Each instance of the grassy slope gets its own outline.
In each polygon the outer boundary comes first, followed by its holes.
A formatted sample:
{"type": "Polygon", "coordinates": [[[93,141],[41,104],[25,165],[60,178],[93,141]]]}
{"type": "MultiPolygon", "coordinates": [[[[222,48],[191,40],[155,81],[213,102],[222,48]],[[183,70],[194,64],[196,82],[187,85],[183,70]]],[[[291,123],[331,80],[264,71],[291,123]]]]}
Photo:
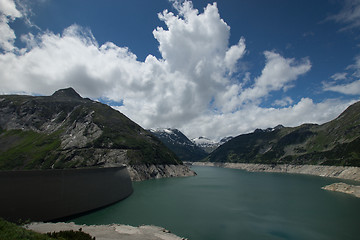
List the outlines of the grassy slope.
{"type": "Polygon", "coordinates": [[[0,218],[0,240],[49,240],[53,240],[56,238],[52,238],[46,235],[27,230],[15,224],[6,221],[0,218]]]}
{"type": "Polygon", "coordinates": [[[0,136],[0,144],[2,145],[2,149],[0,157],[0,169],[6,170],[15,169],[20,167],[24,169],[30,169],[35,168],[38,166],[42,166],[42,168],[50,168],[55,161],[56,160],[54,155],[48,154],[57,149],[60,145],[59,131],[51,134],[43,134],[32,131],[12,130],[9,131],[4,131],[0,136]]]}
{"type": "Polygon", "coordinates": [[[25,229],[22,227],[4,220],[4,219],[0,218],[0,240],[91,240],[95,239],[88,234],[81,231],[62,231],[54,233],[44,234],[37,233],[33,231],[25,229]]]}

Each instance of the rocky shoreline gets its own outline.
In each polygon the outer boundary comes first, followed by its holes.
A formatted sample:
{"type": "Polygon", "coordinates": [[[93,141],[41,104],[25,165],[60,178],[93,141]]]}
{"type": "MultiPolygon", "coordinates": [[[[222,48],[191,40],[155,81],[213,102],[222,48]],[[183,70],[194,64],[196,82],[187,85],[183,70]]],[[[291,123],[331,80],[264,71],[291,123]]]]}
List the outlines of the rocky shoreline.
{"type": "Polygon", "coordinates": [[[160,227],[154,226],[144,225],[137,227],[126,225],[110,224],[112,225],[77,225],[74,223],[62,223],[64,222],[56,223],[43,223],[31,223],[24,226],[26,229],[41,233],[55,232],[71,230],[76,231],[82,231],[96,238],[96,240],[116,240],[120,239],[127,240],[140,240],[144,239],[159,240],[185,240],[186,238],[179,237],[173,234],[168,230],[160,227]]]}
{"type": "Polygon", "coordinates": [[[138,165],[133,165],[127,166],[130,176],[132,181],[142,181],[144,180],[155,179],[173,177],[181,177],[196,176],[196,173],[189,168],[188,166],[184,165],[156,165],[152,164],[148,165],[144,164],[140,164],[138,165]]]}
{"type": "Polygon", "coordinates": [[[360,167],[329,166],[315,165],[301,165],[279,164],[278,165],[272,164],[262,164],[240,163],[223,163],[201,162],[195,162],[190,165],[199,166],[213,166],[227,168],[238,169],[245,170],[251,172],[266,172],[287,173],[291,173],[312,175],[324,177],[337,178],[351,180],[360,181],[360,167]]]}
{"type": "Polygon", "coordinates": [[[339,182],[341,183],[335,183],[322,187],[322,189],[330,191],[333,191],[340,192],[352,195],[356,197],[360,198],[360,186],[350,185],[345,183],[339,182]]]}
{"type": "MultiPolygon", "coordinates": [[[[186,164],[197,166],[211,166],[227,168],[245,170],[251,172],[267,172],[299,174],[304,174],[325,177],[359,181],[360,183],[360,167],[329,166],[313,165],[293,165],[281,164],[277,165],[269,164],[261,164],[239,163],[223,163],[201,162],[195,162],[191,163],[186,164]]],[[[339,192],[349,194],[354,196],[360,198],[360,186],[353,185],[349,185],[344,183],[335,183],[330,185],[322,187],[322,189],[327,190],[339,192]]]]}

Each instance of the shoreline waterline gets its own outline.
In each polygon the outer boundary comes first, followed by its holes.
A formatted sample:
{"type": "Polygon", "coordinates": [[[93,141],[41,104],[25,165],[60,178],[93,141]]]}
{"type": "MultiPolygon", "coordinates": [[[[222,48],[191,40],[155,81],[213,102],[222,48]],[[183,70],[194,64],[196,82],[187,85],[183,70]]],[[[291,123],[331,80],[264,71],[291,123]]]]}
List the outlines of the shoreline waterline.
{"type": "MultiPolygon", "coordinates": [[[[194,240],[201,239],[213,240],[224,239],[237,239],[258,240],[263,239],[276,240],[283,235],[282,239],[310,239],[329,240],[344,239],[355,240],[360,233],[357,224],[359,220],[359,199],[348,195],[321,190],[322,186],[334,183],[334,179],[299,174],[253,173],[239,170],[214,167],[202,167],[194,166],[191,168],[199,174],[195,177],[187,178],[172,178],[158,179],[134,183],[134,194],[129,198],[105,209],[71,220],[77,224],[95,225],[108,224],[125,224],[134,226],[147,225],[160,226],[169,230],[174,234],[194,240]]],[[[344,181],[349,184],[353,181],[344,181]]]]}
{"type": "Polygon", "coordinates": [[[360,183],[360,167],[336,166],[310,165],[302,165],[280,164],[266,164],[244,163],[224,163],[202,162],[187,162],[187,164],[195,166],[210,166],[226,168],[245,170],[251,172],[263,172],[286,173],[304,174],[324,177],[337,178],[356,181],[360,183]]]}
{"type": "Polygon", "coordinates": [[[111,240],[124,239],[139,240],[143,239],[166,240],[182,240],[187,239],[175,235],[168,230],[164,228],[156,226],[150,225],[144,225],[136,227],[128,225],[120,224],[93,225],[76,224],[72,222],[68,223],[61,222],[57,223],[52,223],[34,222],[24,226],[26,229],[34,231],[39,233],[43,233],[65,231],[73,230],[74,231],[82,231],[99,240],[111,240]]]}
{"type": "Polygon", "coordinates": [[[303,174],[316,176],[350,180],[356,181],[358,183],[356,185],[341,183],[341,182],[328,185],[322,187],[323,190],[339,192],[351,195],[360,198],[360,167],[336,166],[308,165],[299,165],[281,164],[277,165],[271,164],[238,163],[224,163],[202,162],[188,162],[185,164],[196,166],[208,166],[244,170],[250,172],[261,172],[280,173],[299,174],[303,174]]]}

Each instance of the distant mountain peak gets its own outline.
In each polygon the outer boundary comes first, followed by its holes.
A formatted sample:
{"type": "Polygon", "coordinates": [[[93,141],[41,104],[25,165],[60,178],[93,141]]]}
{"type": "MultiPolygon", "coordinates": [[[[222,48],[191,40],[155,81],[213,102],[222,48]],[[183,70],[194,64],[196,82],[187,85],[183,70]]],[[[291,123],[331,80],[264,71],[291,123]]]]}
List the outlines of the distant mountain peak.
{"type": "Polygon", "coordinates": [[[208,153],[210,153],[216,149],[216,148],[225,143],[233,138],[232,136],[225,137],[223,138],[218,142],[216,142],[206,137],[202,136],[195,138],[192,139],[192,142],[196,145],[201,148],[208,153]]]}
{"type": "Polygon", "coordinates": [[[70,88],[60,89],[58,90],[51,95],[54,97],[65,97],[69,98],[82,99],[82,98],[72,87],[68,87],[70,88]]]}
{"type": "Polygon", "coordinates": [[[187,138],[180,130],[173,128],[158,128],[156,129],[149,129],[149,131],[162,141],[165,145],[169,148],[183,161],[198,161],[206,157],[207,153],[204,151],[194,143],[187,138]]]}
{"type": "Polygon", "coordinates": [[[210,139],[203,136],[199,136],[201,137],[198,137],[198,139],[203,139],[210,140],[210,139]]]}
{"type": "Polygon", "coordinates": [[[192,141],[196,143],[196,144],[199,143],[211,143],[211,144],[215,143],[215,142],[208,138],[203,136],[200,136],[200,137],[192,139],[192,141]]]}
{"type": "Polygon", "coordinates": [[[206,152],[209,153],[216,149],[219,145],[219,143],[217,143],[211,140],[210,139],[203,136],[200,136],[200,137],[192,139],[192,142],[196,145],[201,148],[206,152]]]}
{"type": "Polygon", "coordinates": [[[273,128],[277,130],[279,129],[286,128],[282,125],[280,124],[275,127],[273,128]]]}
{"type": "Polygon", "coordinates": [[[280,124],[278,125],[277,126],[273,128],[261,129],[256,129],[255,128],[254,133],[271,132],[277,130],[279,130],[285,128],[283,125],[280,124]]]}
{"type": "Polygon", "coordinates": [[[161,133],[161,132],[169,134],[174,134],[174,131],[178,131],[177,129],[165,128],[158,128],[154,129],[152,128],[149,130],[154,133],[161,133]]]}
{"type": "Polygon", "coordinates": [[[221,146],[222,144],[227,142],[234,138],[235,137],[229,136],[227,137],[225,137],[221,139],[219,143],[220,143],[221,146]]]}

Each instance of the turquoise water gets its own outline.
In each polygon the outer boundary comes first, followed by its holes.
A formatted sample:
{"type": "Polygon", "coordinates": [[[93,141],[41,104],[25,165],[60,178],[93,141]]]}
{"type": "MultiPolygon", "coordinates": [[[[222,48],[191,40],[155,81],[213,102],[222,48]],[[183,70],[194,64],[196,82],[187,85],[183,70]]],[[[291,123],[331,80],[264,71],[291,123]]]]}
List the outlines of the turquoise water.
{"type": "Polygon", "coordinates": [[[111,206],[78,218],[70,220],[80,224],[109,224],[113,223],[126,224],[137,226],[142,224],[163,226],[180,236],[195,240],[242,239],[246,240],[271,239],[315,239],[319,240],[360,239],[360,199],[344,194],[321,190],[322,186],[340,181],[335,179],[293,174],[263,173],[252,173],[240,170],[211,167],[192,167],[199,175],[194,177],[153,180],[134,183],[134,193],[127,199],[111,206]]]}

